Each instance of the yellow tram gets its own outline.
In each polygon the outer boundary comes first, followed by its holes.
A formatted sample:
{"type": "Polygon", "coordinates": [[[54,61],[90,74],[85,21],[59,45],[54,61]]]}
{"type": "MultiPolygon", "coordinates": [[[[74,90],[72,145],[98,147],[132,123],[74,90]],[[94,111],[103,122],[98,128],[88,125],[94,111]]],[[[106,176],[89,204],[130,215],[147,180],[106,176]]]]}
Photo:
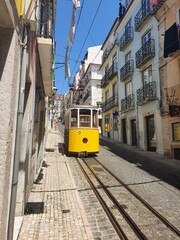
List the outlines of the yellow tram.
{"type": "Polygon", "coordinates": [[[68,153],[71,154],[78,154],[78,156],[86,156],[89,154],[94,154],[99,152],[99,136],[98,115],[98,109],[95,107],[83,105],[76,105],[71,107],[66,111],[65,116],[65,124],[64,141],[67,148],[68,153]]]}

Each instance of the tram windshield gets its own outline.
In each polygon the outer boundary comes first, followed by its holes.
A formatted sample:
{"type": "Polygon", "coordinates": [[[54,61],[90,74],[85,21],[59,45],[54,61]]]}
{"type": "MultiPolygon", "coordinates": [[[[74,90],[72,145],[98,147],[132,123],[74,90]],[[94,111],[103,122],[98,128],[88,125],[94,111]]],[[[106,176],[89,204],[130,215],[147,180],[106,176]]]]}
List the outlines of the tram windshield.
{"type": "Polygon", "coordinates": [[[79,118],[79,127],[91,127],[91,110],[87,109],[80,109],[79,118]]]}
{"type": "Polygon", "coordinates": [[[85,109],[72,109],[71,112],[70,122],[70,126],[73,128],[81,127],[88,128],[92,128],[90,127],[97,128],[98,126],[98,117],[97,110],[85,109]]]}

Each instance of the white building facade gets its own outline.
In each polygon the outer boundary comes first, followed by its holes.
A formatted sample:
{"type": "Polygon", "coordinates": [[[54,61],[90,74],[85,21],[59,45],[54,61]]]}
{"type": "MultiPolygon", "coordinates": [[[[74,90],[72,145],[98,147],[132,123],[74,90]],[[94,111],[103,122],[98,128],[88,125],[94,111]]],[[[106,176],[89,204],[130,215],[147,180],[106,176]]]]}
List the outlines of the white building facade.
{"type": "Polygon", "coordinates": [[[158,22],[153,13],[153,8],[150,4],[149,0],[144,1],[132,1],[126,11],[120,23],[118,31],[119,33],[119,51],[118,55],[119,75],[119,82],[118,86],[120,113],[119,120],[120,126],[119,137],[119,141],[126,144],[137,146],[144,150],[153,151],[163,155],[161,115],[159,111],[158,104],[160,97],[160,91],[158,57],[158,51],[159,47],[158,38],[158,22]]]}
{"type": "Polygon", "coordinates": [[[102,63],[100,69],[102,72],[102,78],[101,82],[102,92],[102,135],[112,139],[119,140],[119,132],[118,117],[119,113],[118,100],[118,40],[118,36],[116,31],[119,24],[119,18],[116,18],[110,30],[108,35],[105,40],[102,46],[103,55],[102,58],[102,63]]]}

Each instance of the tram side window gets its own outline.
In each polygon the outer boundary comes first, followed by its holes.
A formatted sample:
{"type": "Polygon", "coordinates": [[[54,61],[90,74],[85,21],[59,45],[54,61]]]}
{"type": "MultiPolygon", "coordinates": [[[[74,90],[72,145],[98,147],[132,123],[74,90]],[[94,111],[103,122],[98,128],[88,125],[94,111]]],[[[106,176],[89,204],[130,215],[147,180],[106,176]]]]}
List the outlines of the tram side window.
{"type": "Polygon", "coordinates": [[[91,111],[87,109],[80,109],[79,123],[80,127],[90,127],[91,125],[91,111]]]}
{"type": "Polygon", "coordinates": [[[94,127],[98,127],[98,121],[97,110],[93,110],[92,115],[93,113],[92,122],[92,126],[94,127]]]}
{"type": "Polygon", "coordinates": [[[71,124],[70,122],[71,126],[72,127],[77,127],[77,109],[72,109],[71,112],[71,124]]]}

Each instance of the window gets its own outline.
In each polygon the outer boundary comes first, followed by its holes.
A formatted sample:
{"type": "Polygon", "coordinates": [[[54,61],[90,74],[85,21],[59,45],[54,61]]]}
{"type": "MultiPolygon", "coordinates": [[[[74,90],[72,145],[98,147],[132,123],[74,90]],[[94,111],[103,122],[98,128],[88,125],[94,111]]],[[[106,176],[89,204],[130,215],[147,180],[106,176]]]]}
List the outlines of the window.
{"type": "Polygon", "coordinates": [[[105,75],[107,75],[108,74],[109,66],[110,65],[106,65],[105,70],[105,75]]]}
{"type": "Polygon", "coordinates": [[[131,61],[131,50],[127,55],[126,53],[125,59],[125,63],[127,63],[130,59],[131,61]]]}
{"type": "Polygon", "coordinates": [[[147,84],[151,82],[152,82],[152,66],[149,66],[148,68],[143,71],[142,75],[143,85],[147,84]]]}
{"type": "Polygon", "coordinates": [[[129,28],[131,28],[131,18],[127,23],[125,27],[125,31],[128,31],[129,28]]]}
{"type": "Polygon", "coordinates": [[[114,54],[113,58],[112,59],[112,64],[115,68],[117,61],[117,54],[114,54]]]}
{"type": "Polygon", "coordinates": [[[117,55],[116,53],[113,57],[112,62],[113,72],[116,72],[117,70],[117,55]]]}
{"type": "Polygon", "coordinates": [[[147,13],[149,8],[149,0],[142,0],[142,17],[146,16],[147,13]]]}
{"type": "Polygon", "coordinates": [[[180,141],[180,122],[176,122],[178,123],[174,123],[172,124],[173,130],[173,140],[176,141],[180,141]]]}
{"type": "Polygon", "coordinates": [[[88,109],[80,109],[79,118],[79,127],[91,127],[91,111],[88,109]]]}
{"type": "Polygon", "coordinates": [[[143,45],[148,42],[151,38],[151,30],[147,32],[142,38],[142,45],[143,45]]]}
{"type": "Polygon", "coordinates": [[[105,100],[106,102],[109,98],[109,91],[108,89],[105,93],[105,100]]]}
{"type": "Polygon", "coordinates": [[[72,109],[71,112],[71,124],[70,122],[71,126],[72,127],[77,127],[77,116],[78,114],[77,109],[72,109]]]}
{"type": "Polygon", "coordinates": [[[128,96],[132,94],[132,81],[131,81],[125,84],[125,95],[128,96]]]}
{"type": "Polygon", "coordinates": [[[117,95],[117,83],[114,83],[112,87],[112,95],[115,96],[117,95]]]}

